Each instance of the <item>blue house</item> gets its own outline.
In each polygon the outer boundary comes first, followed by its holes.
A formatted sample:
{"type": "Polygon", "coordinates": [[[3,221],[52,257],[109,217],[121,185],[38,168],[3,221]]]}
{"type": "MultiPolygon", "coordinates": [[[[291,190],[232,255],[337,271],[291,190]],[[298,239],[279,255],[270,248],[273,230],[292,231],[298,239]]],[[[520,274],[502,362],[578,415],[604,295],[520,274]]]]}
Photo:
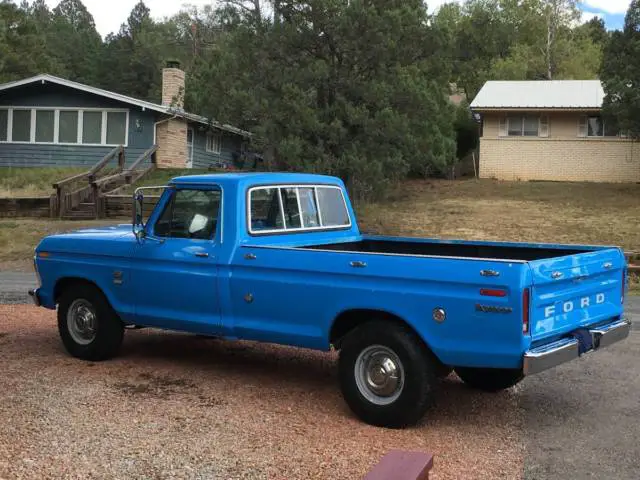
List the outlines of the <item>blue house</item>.
{"type": "Polygon", "coordinates": [[[131,163],[141,154],[154,145],[158,145],[156,160],[158,168],[203,168],[230,164],[235,156],[244,152],[250,133],[228,125],[224,125],[195,114],[185,112],[183,108],[185,73],[176,65],[169,65],[163,72],[162,103],[156,104],[46,74],[0,85],[0,166],[24,167],[45,166],[87,166],[95,164],[116,146],[124,145],[127,164],[131,163]]]}

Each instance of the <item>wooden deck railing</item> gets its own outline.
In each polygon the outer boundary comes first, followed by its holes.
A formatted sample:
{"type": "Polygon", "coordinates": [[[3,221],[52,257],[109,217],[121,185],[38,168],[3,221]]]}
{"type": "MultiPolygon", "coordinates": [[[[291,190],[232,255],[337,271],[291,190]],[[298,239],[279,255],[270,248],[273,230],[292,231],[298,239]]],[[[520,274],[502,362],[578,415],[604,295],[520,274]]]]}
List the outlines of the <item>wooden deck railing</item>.
{"type": "Polygon", "coordinates": [[[112,160],[117,157],[118,161],[118,165],[117,170],[121,172],[124,168],[125,162],[125,148],[121,145],[114,148],[88,171],[65,179],[54,184],[53,187],[56,192],[56,212],[58,217],[62,217],[69,212],[84,202],[93,202],[96,206],[99,202],[99,192],[95,184],[97,178],[98,180],[99,175],[112,160]]]}

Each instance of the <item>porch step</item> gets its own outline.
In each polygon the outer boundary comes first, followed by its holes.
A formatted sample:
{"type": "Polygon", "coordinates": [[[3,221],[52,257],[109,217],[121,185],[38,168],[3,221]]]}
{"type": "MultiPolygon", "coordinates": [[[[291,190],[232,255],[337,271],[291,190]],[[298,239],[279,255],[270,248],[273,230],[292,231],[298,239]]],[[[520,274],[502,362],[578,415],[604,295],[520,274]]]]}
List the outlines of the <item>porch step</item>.
{"type": "Polygon", "coordinates": [[[94,219],[95,217],[94,203],[86,202],[82,202],[77,207],[72,210],[65,213],[62,218],[69,220],[87,220],[94,219]]]}

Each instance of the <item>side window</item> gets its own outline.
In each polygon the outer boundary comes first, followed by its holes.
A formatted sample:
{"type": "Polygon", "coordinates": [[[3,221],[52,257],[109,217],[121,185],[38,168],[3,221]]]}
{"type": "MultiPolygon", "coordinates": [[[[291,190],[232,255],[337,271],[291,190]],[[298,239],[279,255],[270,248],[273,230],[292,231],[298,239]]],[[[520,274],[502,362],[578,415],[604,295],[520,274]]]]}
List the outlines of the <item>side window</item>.
{"type": "Polygon", "coordinates": [[[284,228],[283,217],[281,206],[281,202],[278,188],[265,188],[251,191],[250,197],[251,231],[265,231],[284,228]]]}
{"type": "Polygon", "coordinates": [[[302,227],[296,190],[296,188],[282,188],[281,190],[285,215],[286,227],[287,229],[298,228],[302,227]]]}
{"type": "Polygon", "coordinates": [[[250,232],[254,233],[278,231],[300,231],[327,228],[347,227],[351,224],[344,197],[341,189],[337,187],[315,186],[302,186],[260,187],[251,190],[249,197],[250,232]]]}
{"type": "Polygon", "coordinates": [[[321,226],[318,213],[318,209],[316,203],[315,192],[315,188],[305,188],[301,187],[299,190],[300,205],[303,224],[305,228],[313,228],[321,226]]]}
{"type": "Polygon", "coordinates": [[[213,239],[217,228],[221,196],[221,190],[203,190],[181,189],[175,191],[171,198],[165,206],[164,210],[154,226],[154,234],[160,237],[206,240],[213,239]]]}
{"type": "Polygon", "coordinates": [[[337,188],[318,187],[317,190],[318,202],[322,217],[322,224],[329,227],[346,226],[350,224],[350,219],[341,190],[337,188]]]}

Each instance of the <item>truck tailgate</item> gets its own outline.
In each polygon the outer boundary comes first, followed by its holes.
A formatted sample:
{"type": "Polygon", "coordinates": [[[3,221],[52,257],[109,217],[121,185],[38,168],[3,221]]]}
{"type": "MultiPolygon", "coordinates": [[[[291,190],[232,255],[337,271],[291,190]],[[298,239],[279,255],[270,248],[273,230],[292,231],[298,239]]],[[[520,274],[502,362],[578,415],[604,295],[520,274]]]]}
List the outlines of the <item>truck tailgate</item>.
{"type": "Polygon", "coordinates": [[[623,310],[622,301],[624,283],[623,278],[625,266],[624,256],[620,250],[615,248],[608,248],[590,252],[528,262],[532,272],[531,312],[530,327],[532,342],[565,334],[584,326],[620,316],[623,310]]]}

